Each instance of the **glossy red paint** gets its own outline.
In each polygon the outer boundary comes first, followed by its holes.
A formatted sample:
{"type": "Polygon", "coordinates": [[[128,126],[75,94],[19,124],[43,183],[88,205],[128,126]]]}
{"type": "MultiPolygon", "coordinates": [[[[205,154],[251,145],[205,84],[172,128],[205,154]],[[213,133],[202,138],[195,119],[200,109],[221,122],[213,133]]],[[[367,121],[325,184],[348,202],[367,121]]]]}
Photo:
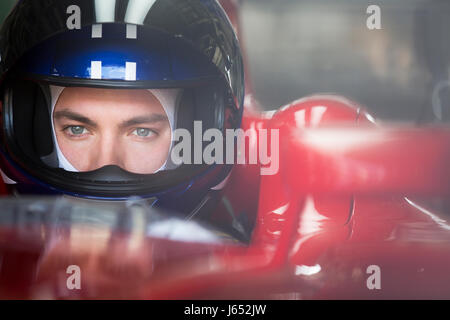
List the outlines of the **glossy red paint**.
{"type": "MultiPolygon", "coordinates": [[[[220,206],[214,214],[215,221],[229,222],[225,212],[230,204],[235,212],[248,215],[248,219],[255,222],[251,242],[247,245],[234,243],[212,244],[192,243],[149,238],[142,234],[118,232],[105,225],[90,229],[74,224],[63,230],[34,230],[32,224],[20,228],[0,227],[0,298],[48,298],[215,299],[355,299],[450,298],[450,225],[446,221],[445,212],[438,212],[422,201],[422,197],[447,196],[449,191],[450,130],[443,128],[382,127],[375,125],[370,115],[355,102],[336,95],[316,95],[293,102],[273,114],[257,112],[257,102],[248,90],[243,129],[278,129],[280,133],[280,171],[274,175],[261,177],[259,165],[236,165],[222,194],[229,202],[220,206]],[[66,287],[66,267],[72,264],[80,266],[83,273],[82,290],[69,292],[66,287]],[[372,264],[381,268],[381,290],[371,290],[367,287],[368,269],[372,264]]],[[[237,2],[222,0],[222,4],[238,30],[237,2]]]]}
{"type": "Polygon", "coordinates": [[[58,233],[57,240],[49,236],[51,229],[36,233],[2,227],[0,234],[0,249],[3,259],[0,275],[0,296],[4,298],[90,298],[184,299],[239,298],[289,299],[294,298],[446,298],[450,292],[450,278],[446,273],[450,264],[450,227],[437,213],[433,213],[410,196],[404,196],[403,189],[416,195],[446,194],[445,183],[448,179],[437,179],[438,172],[444,178],[448,173],[445,163],[449,153],[444,146],[450,139],[449,133],[443,129],[386,129],[358,123],[363,111],[357,105],[337,96],[314,96],[294,103],[277,112],[273,117],[246,115],[242,128],[279,128],[281,135],[280,172],[271,176],[260,176],[258,165],[238,165],[223,192],[237,212],[247,212],[256,222],[250,245],[188,243],[150,238],[140,235],[137,247],[133,234],[121,233],[102,226],[87,230],[74,225],[58,233]],[[351,130],[352,134],[375,133],[348,151],[341,148],[345,141],[326,147],[304,143],[303,131],[320,132],[333,124],[333,135],[338,136],[341,130],[351,130]],[[72,264],[80,266],[83,271],[83,290],[74,293],[65,290],[66,267],[72,264]],[[383,290],[368,290],[366,283],[368,278],[367,267],[373,264],[381,266],[383,290]],[[397,156],[410,147],[428,150],[428,156],[417,154],[406,163],[397,163],[397,156]],[[369,173],[378,168],[386,169],[374,182],[369,173]],[[351,170],[356,160],[359,168],[367,169],[368,175],[361,176],[358,170],[351,170]],[[422,172],[433,175],[433,179],[414,173],[417,166],[423,167],[422,172]],[[321,156],[320,166],[313,163],[321,156]],[[435,158],[430,163],[429,154],[435,158]]]}

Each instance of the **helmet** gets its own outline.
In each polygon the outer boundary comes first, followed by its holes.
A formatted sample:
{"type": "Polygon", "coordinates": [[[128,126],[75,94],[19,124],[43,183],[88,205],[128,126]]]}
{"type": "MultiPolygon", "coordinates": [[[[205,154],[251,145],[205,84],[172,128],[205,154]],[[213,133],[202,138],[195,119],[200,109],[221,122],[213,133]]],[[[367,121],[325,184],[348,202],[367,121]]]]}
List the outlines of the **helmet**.
{"type": "MultiPolygon", "coordinates": [[[[128,90],[148,89],[158,98],[157,92],[176,91],[173,125],[193,133],[195,121],[201,121],[203,131],[212,128],[222,130],[239,128],[242,119],[244,91],[244,76],[241,52],[234,30],[220,5],[214,0],[22,0],[15,7],[5,21],[0,33],[0,88],[2,108],[0,163],[2,177],[16,194],[63,194],[92,199],[111,200],[124,200],[134,197],[152,199],[179,211],[192,211],[211,189],[223,182],[230,173],[233,165],[216,163],[166,165],[155,173],[134,173],[112,164],[88,171],[78,172],[65,167],[54,136],[52,109],[58,88],[86,88],[128,90]]],[[[164,94],[160,94],[159,99],[163,106],[164,94]]]]}

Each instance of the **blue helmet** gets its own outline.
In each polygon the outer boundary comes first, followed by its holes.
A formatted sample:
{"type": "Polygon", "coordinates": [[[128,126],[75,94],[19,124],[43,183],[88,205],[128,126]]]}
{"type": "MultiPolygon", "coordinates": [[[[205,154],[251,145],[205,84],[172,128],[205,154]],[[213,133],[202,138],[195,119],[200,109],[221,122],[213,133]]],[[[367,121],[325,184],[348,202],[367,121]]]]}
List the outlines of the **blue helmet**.
{"type": "Polygon", "coordinates": [[[89,172],[71,172],[61,168],[55,155],[56,148],[52,135],[50,109],[50,86],[131,89],[181,89],[182,94],[177,98],[176,127],[192,131],[194,121],[201,121],[203,130],[216,128],[222,131],[239,128],[243,114],[244,80],[243,62],[240,49],[234,30],[222,8],[215,0],[22,0],[15,7],[5,21],[0,32],[0,90],[2,102],[0,165],[3,177],[16,194],[65,194],[89,199],[124,200],[134,196],[151,199],[176,211],[191,212],[211,189],[222,182],[230,173],[233,165],[221,164],[185,164],[152,174],[135,174],[111,164],[89,172]]]}

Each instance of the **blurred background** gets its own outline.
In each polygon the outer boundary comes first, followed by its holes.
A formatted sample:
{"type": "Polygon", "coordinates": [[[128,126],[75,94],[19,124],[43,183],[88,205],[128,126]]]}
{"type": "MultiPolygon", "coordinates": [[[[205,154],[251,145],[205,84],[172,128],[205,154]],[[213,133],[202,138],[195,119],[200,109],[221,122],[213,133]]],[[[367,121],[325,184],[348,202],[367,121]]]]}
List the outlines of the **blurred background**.
{"type": "MultiPolygon", "coordinates": [[[[274,109],[307,95],[320,92],[336,93],[349,97],[366,106],[376,119],[424,123],[446,121],[450,119],[449,63],[450,59],[450,1],[446,0],[248,0],[242,0],[241,21],[242,32],[241,37],[247,52],[249,73],[253,81],[255,96],[266,110],[274,109]],[[366,21],[372,15],[367,13],[369,5],[378,5],[381,11],[381,30],[368,30],[366,21]]],[[[0,0],[0,20],[5,17],[14,0],[0,0]]]]}
{"type": "Polygon", "coordinates": [[[254,94],[265,109],[277,108],[303,96],[319,92],[339,93],[364,104],[377,119],[417,122],[427,122],[447,119],[446,105],[449,93],[448,87],[450,52],[450,1],[410,0],[369,1],[364,0],[244,0],[241,18],[243,38],[248,55],[248,65],[254,86],[254,94]],[[381,30],[369,30],[366,23],[371,14],[366,14],[370,4],[377,4],[381,10],[381,30]],[[433,112],[432,93],[436,88],[440,89],[435,109],[439,109],[439,101],[443,110],[433,112]]]}
{"type": "Polygon", "coordinates": [[[17,1],[15,0],[2,0],[0,3],[0,22],[4,22],[3,21],[9,12],[12,7],[12,5],[17,1]]]}

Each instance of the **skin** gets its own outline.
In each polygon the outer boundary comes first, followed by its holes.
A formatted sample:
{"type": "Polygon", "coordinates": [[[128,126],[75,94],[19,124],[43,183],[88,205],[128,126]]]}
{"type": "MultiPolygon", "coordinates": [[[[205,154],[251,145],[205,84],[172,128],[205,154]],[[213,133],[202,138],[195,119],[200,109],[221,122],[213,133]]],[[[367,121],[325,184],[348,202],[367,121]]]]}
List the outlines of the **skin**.
{"type": "Polygon", "coordinates": [[[60,149],[69,162],[80,172],[91,171],[107,165],[116,165],[132,173],[145,174],[153,173],[163,166],[168,156],[171,140],[171,128],[166,114],[160,102],[147,90],[100,89],[92,88],[65,88],[55,106],[53,118],[56,136],[60,149]]]}

